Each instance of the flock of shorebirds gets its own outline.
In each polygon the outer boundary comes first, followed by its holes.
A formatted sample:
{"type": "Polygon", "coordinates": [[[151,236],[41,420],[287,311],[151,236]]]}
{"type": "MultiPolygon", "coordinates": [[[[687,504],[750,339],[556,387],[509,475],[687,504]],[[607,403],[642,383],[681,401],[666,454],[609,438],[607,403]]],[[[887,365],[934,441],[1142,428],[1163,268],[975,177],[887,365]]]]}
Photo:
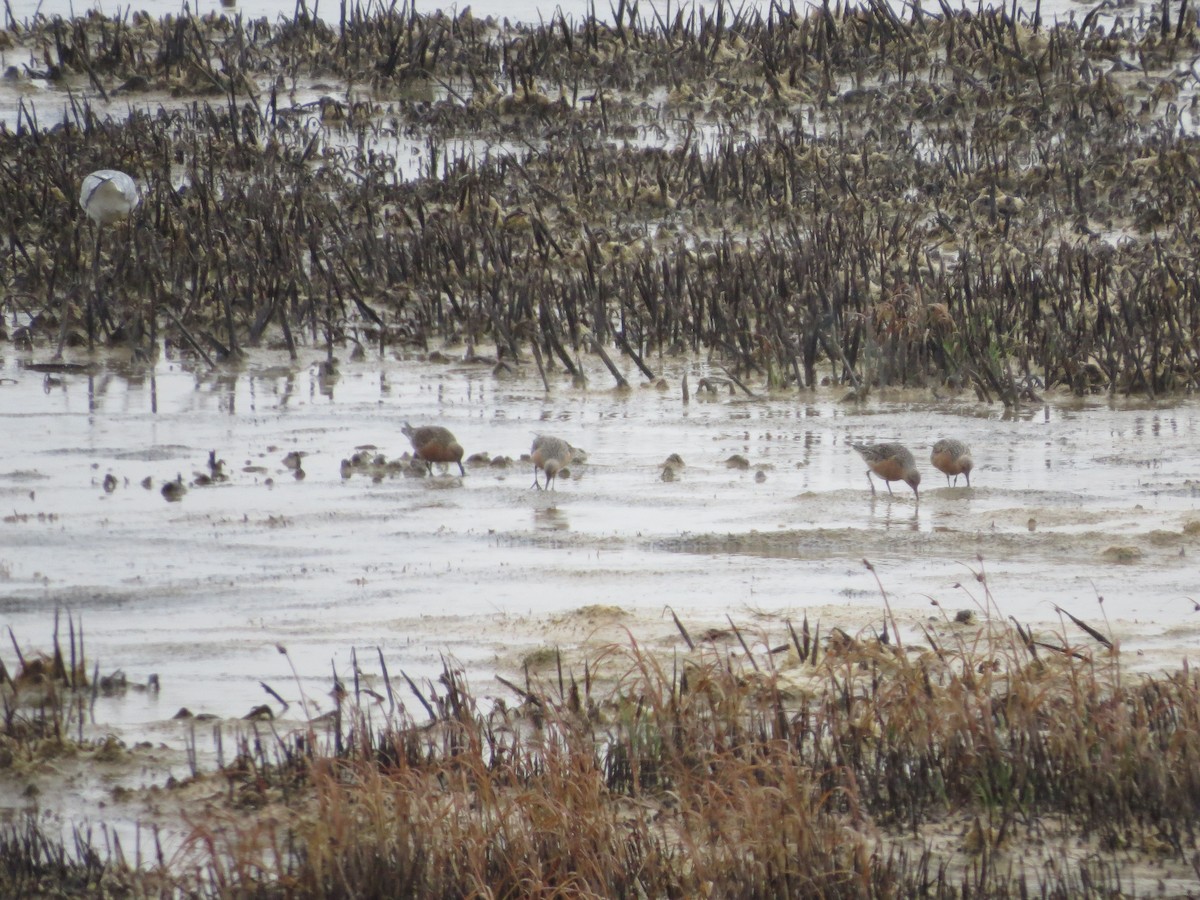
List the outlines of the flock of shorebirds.
{"type": "MultiPolygon", "coordinates": [[[[853,447],[867,463],[867,475],[873,496],[877,492],[871,474],[883,480],[891,495],[891,481],[903,481],[911,487],[918,502],[921,476],[912,453],[900,443],[863,444],[854,442],[853,447]]],[[[402,430],[411,442],[415,456],[426,463],[427,471],[431,473],[434,463],[457,464],[461,474],[466,474],[462,464],[463,450],[451,431],[441,426],[423,426],[415,428],[406,422],[402,430]]],[[[551,488],[558,473],[579,456],[580,452],[566,441],[553,436],[537,435],[532,443],[530,456],[534,469],[533,487],[542,488],[537,472],[545,472],[546,488],[551,488]]],[[[964,442],[953,439],[941,439],[933,445],[930,460],[934,467],[946,475],[948,484],[963,474],[969,487],[973,461],[970,449],[964,442]]]]}
{"type": "MultiPolygon", "coordinates": [[[[883,480],[891,495],[891,481],[903,481],[911,487],[918,502],[921,476],[911,452],[899,443],[866,444],[854,443],[853,447],[863,458],[868,465],[867,475],[873,496],[876,492],[874,482],[871,478],[872,473],[883,480]]],[[[970,473],[973,467],[973,461],[969,447],[963,442],[953,439],[941,439],[934,444],[930,458],[932,464],[947,477],[948,485],[952,476],[956,485],[959,474],[965,476],[967,486],[970,486],[970,473]]]]}
{"type": "MultiPolygon", "coordinates": [[[[423,426],[415,428],[406,422],[401,430],[410,440],[415,456],[426,463],[427,471],[431,473],[433,463],[457,464],[461,474],[466,474],[462,462],[464,450],[452,433],[447,428],[440,426],[423,426]]],[[[530,455],[534,468],[534,482],[531,487],[542,488],[538,475],[539,469],[545,474],[546,488],[550,488],[559,472],[581,455],[579,450],[560,438],[544,435],[537,435],[532,443],[530,455]]]]}
{"type": "MultiPolygon", "coordinates": [[[[89,217],[102,227],[127,218],[141,199],[135,182],[125,173],[114,170],[99,170],[88,175],[81,186],[80,203],[89,217]]],[[[911,452],[899,443],[862,444],[854,442],[853,447],[868,464],[867,476],[873,496],[876,492],[872,474],[883,480],[891,495],[891,481],[903,481],[911,487],[918,503],[921,477],[911,452]]],[[[425,462],[430,473],[433,463],[457,464],[461,474],[466,474],[462,463],[463,449],[449,430],[441,426],[423,426],[414,428],[406,422],[402,431],[410,440],[416,457],[425,462]]],[[[558,473],[582,454],[567,442],[557,437],[541,435],[534,438],[530,453],[534,468],[534,487],[541,488],[538,476],[539,469],[545,474],[546,488],[552,487],[558,473]]],[[[958,475],[964,475],[969,486],[973,462],[968,445],[953,439],[941,439],[934,444],[930,457],[932,465],[956,483],[958,475]]]]}

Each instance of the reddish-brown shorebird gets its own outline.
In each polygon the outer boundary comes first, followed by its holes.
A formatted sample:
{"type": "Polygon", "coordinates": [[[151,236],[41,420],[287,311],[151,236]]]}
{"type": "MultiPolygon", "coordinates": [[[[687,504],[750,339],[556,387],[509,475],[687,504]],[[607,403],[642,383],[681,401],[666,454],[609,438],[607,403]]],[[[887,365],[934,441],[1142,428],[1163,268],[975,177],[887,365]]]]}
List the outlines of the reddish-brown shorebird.
{"type": "Polygon", "coordinates": [[[913,489],[918,503],[921,476],[915,465],[915,461],[910,451],[899,443],[889,443],[869,445],[854,442],[853,448],[861,455],[868,465],[867,477],[873,494],[875,494],[874,482],[871,478],[872,473],[884,480],[891,495],[890,481],[904,481],[913,489]]]}
{"type": "Polygon", "coordinates": [[[466,475],[462,463],[463,449],[449,430],[440,426],[423,426],[414,429],[409,423],[405,422],[402,431],[410,440],[416,457],[427,464],[427,472],[432,473],[432,464],[436,462],[445,464],[456,463],[460,470],[460,474],[466,475]]]}
{"type": "Polygon", "coordinates": [[[952,439],[940,439],[933,446],[930,459],[933,466],[946,475],[948,485],[952,475],[956,484],[958,475],[965,475],[967,487],[970,487],[970,476],[973,466],[973,462],[969,447],[963,442],[952,439]]]}
{"type": "Polygon", "coordinates": [[[569,443],[556,437],[539,435],[533,441],[531,449],[531,457],[534,467],[534,483],[532,487],[541,487],[538,481],[538,469],[542,469],[546,474],[546,488],[550,488],[560,470],[566,467],[574,458],[576,451],[569,443]]]}

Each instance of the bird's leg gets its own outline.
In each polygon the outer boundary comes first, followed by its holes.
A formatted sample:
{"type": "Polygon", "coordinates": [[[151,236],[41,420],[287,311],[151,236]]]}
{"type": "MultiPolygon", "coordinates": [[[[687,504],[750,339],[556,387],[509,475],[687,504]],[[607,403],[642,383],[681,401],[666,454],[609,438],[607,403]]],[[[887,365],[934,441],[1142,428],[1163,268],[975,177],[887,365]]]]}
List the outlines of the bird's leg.
{"type": "Polygon", "coordinates": [[[100,265],[101,241],[103,230],[98,223],[96,229],[96,238],[93,262],[93,292],[88,297],[86,304],[86,322],[89,352],[93,351],[94,347],[95,325],[95,318],[97,310],[100,305],[100,265]]]}
{"type": "Polygon", "coordinates": [[[71,292],[64,293],[62,308],[60,312],[60,328],[57,349],[53,358],[56,361],[61,360],[63,355],[63,350],[67,334],[69,319],[69,308],[71,292]]]}
{"type": "Polygon", "coordinates": [[[885,479],[885,485],[887,488],[890,496],[894,496],[894,495],[890,486],[890,481],[889,481],[885,479]]]}
{"type": "Polygon", "coordinates": [[[873,479],[871,478],[871,474],[869,468],[866,473],[871,490],[872,496],[876,496],[876,490],[874,486],[873,479]]]}
{"type": "MultiPolygon", "coordinates": [[[[62,359],[69,323],[69,306],[71,293],[64,294],[62,309],[60,313],[60,326],[58,344],[53,359],[58,360],[62,359]]],[[[100,240],[101,230],[98,224],[93,264],[93,279],[92,290],[98,290],[98,283],[100,240]]],[[[86,302],[89,321],[92,304],[91,294],[88,294],[86,302]]],[[[89,339],[91,333],[89,328],[89,339]]]]}
{"type": "Polygon", "coordinates": [[[465,470],[463,466],[461,461],[458,461],[458,466],[460,470],[460,476],[465,476],[465,470]]]}
{"type": "Polygon", "coordinates": [[[970,486],[970,472],[968,471],[966,472],[965,473],[966,484],[969,488],[970,486]]]}
{"type": "Polygon", "coordinates": [[[536,465],[534,467],[534,481],[532,486],[531,484],[531,488],[536,488],[540,490],[541,486],[538,479],[538,469],[536,465]]]}

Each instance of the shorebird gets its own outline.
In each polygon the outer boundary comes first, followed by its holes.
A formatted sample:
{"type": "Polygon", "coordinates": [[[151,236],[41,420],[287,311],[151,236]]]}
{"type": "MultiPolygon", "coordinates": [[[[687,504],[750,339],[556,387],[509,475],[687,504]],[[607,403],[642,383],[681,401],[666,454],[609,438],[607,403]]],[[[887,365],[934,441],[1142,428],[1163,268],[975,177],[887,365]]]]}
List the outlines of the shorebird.
{"type": "MultiPolygon", "coordinates": [[[[93,260],[93,297],[88,298],[86,311],[88,327],[89,349],[94,344],[94,319],[98,310],[103,316],[104,308],[100,292],[99,273],[102,235],[107,227],[127,219],[140,202],[140,193],[134,180],[122,171],[103,169],[91,173],[84,178],[81,187],[79,201],[82,208],[95,225],[96,233],[93,260]]],[[[63,314],[55,359],[61,359],[67,332],[68,318],[63,314]]]]}
{"type": "Polygon", "coordinates": [[[457,463],[461,474],[466,475],[462,463],[463,449],[449,430],[440,426],[423,426],[414,429],[409,423],[405,422],[402,431],[410,440],[416,457],[426,463],[427,470],[431,475],[433,463],[457,463]]]}
{"type": "Polygon", "coordinates": [[[952,475],[956,485],[959,474],[965,475],[967,486],[970,487],[970,475],[973,465],[970,449],[965,443],[952,439],[940,439],[933,446],[930,459],[933,466],[946,475],[948,485],[952,475]]]}
{"type": "Polygon", "coordinates": [[[560,470],[568,465],[575,456],[576,450],[568,442],[556,437],[539,435],[534,438],[531,449],[531,457],[534,467],[534,482],[532,487],[541,487],[538,481],[538,468],[546,472],[546,489],[550,488],[560,470]]]}
{"type": "Polygon", "coordinates": [[[134,180],[126,173],[116,170],[103,169],[91,173],[85,177],[82,183],[79,201],[82,208],[99,228],[127,218],[140,203],[140,192],[134,180]]]}
{"type": "Polygon", "coordinates": [[[915,465],[915,461],[910,451],[899,443],[889,443],[870,445],[855,442],[852,447],[861,455],[868,465],[867,475],[873,496],[876,492],[871,476],[872,472],[883,480],[891,496],[890,481],[904,481],[912,488],[919,504],[919,487],[921,476],[915,465]]]}

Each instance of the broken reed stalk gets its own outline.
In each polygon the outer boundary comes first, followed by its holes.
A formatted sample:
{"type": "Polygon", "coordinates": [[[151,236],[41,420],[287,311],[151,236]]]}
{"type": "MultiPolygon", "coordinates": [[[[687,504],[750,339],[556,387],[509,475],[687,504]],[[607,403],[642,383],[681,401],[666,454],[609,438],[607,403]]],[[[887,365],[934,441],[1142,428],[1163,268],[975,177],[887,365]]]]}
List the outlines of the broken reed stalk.
{"type": "Polygon", "coordinates": [[[388,700],[389,713],[394,713],[396,709],[396,704],[395,695],[386,663],[383,654],[382,648],[377,646],[377,653],[388,700]]]}
{"type": "Polygon", "coordinates": [[[689,650],[694,651],[696,648],[694,643],[687,630],[675,612],[670,606],[666,608],[671,614],[673,621],[688,647],[689,650]]]}
{"type": "Polygon", "coordinates": [[[22,669],[26,668],[27,664],[23,654],[12,630],[11,626],[6,626],[9,634],[11,642],[18,660],[19,665],[22,669]]]}
{"type": "Polygon", "coordinates": [[[759,671],[758,665],[750,651],[739,629],[727,613],[727,619],[745,654],[745,658],[749,661],[755,672],[759,671]]]}
{"type": "Polygon", "coordinates": [[[615,365],[597,338],[593,337],[589,337],[589,343],[591,348],[601,359],[614,378],[618,389],[624,390],[629,388],[628,382],[615,365]]]}
{"type": "Polygon", "coordinates": [[[433,707],[410,677],[405,672],[401,671],[401,675],[405,680],[412,692],[425,709],[431,720],[437,721],[438,717],[433,707]]]}

